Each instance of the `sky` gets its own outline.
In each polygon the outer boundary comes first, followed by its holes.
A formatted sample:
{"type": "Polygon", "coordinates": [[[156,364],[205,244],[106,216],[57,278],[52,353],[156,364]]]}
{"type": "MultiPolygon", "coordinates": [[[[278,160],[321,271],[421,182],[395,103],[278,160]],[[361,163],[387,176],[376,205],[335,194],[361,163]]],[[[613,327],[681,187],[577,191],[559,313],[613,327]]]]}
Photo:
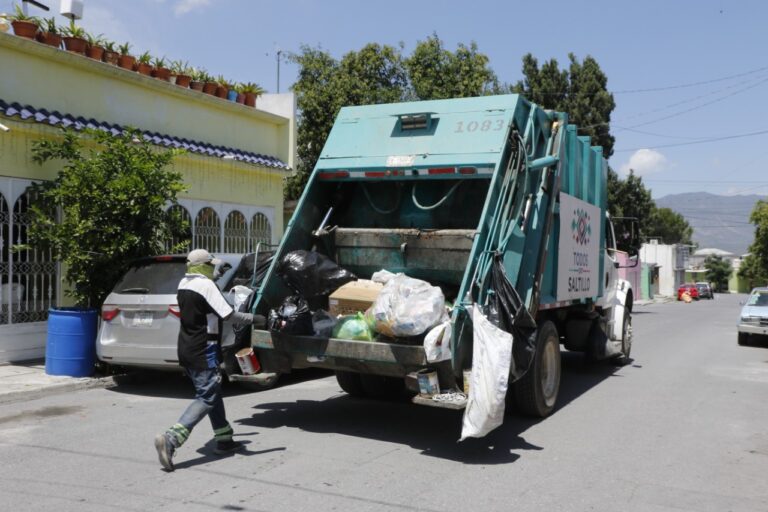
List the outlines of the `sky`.
{"type": "MultiPolygon", "coordinates": [[[[608,86],[616,101],[611,130],[617,141],[609,164],[623,176],[631,168],[642,177],[656,199],[669,194],[704,191],[716,194],[768,194],[768,29],[768,0],[593,0],[507,1],[401,0],[373,1],[349,0],[86,0],[82,27],[119,42],[130,41],[136,54],[147,50],[153,54],[182,60],[237,81],[255,81],[271,92],[277,92],[277,55],[299,51],[302,45],[324,48],[337,58],[370,42],[393,45],[404,44],[404,55],[409,55],[417,42],[436,32],[448,49],[475,41],[502,82],[513,83],[522,78],[521,63],[524,54],[532,53],[540,62],[554,58],[565,67],[572,52],[580,59],[592,55],[608,77],[608,86]]],[[[286,59],[280,63],[280,92],[286,92],[297,76],[297,67],[286,59]]],[[[11,11],[13,1],[0,0],[0,10],[11,11]]],[[[57,12],[60,0],[41,0],[57,12]]],[[[30,14],[44,14],[32,6],[30,14]]]]}

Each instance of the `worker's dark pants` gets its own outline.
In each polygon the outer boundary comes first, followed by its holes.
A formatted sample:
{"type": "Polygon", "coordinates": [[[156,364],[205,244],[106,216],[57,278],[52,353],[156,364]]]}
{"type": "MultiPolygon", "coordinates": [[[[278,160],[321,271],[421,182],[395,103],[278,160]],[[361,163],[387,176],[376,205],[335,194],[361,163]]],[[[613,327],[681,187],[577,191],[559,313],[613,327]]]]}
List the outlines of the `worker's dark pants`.
{"type": "Polygon", "coordinates": [[[222,377],[218,368],[201,370],[185,368],[186,373],[192,381],[196,392],[195,400],[191,403],[179,419],[178,424],[183,425],[189,432],[207,415],[210,419],[216,440],[232,440],[232,430],[227,420],[221,390],[222,377]]]}

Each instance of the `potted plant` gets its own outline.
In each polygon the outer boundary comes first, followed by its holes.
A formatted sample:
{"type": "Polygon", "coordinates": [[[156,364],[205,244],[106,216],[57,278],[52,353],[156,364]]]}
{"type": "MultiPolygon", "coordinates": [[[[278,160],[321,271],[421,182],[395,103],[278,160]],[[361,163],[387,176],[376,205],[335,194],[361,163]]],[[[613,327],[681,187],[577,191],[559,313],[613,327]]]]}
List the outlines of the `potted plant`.
{"type": "Polygon", "coordinates": [[[235,87],[237,94],[235,101],[240,104],[244,104],[245,102],[245,93],[243,92],[243,88],[244,84],[240,83],[238,83],[235,87]]]}
{"type": "Polygon", "coordinates": [[[194,69],[193,67],[191,74],[190,89],[198,91],[203,91],[205,80],[205,71],[201,69],[194,69]]]}
{"type": "Polygon", "coordinates": [[[133,70],[136,62],[136,58],[129,54],[131,46],[130,43],[127,42],[119,46],[118,50],[120,54],[118,58],[118,66],[125,69],[133,70]]]}
{"type": "Polygon", "coordinates": [[[98,61],[102,61],[105,51],[103,34],[95,35],[95,36],[89,33],[86,33],[86,38],[88,45],[86,50],[86,54],[88,57],[98,61]]]}
{"type": "Polygon", "coordinates": [[[164,57],[160,57],[154,59],[152,63],[154,67],[152,74],[155,78],[162,80],[169,81],[171,74],[171,70],[166,67],[167,65],[164,57]]]}
{"type": "Polygon", "coordinates": [[[172,62],[171,70],[175,76],[175,83],[181,87],[188,88],[192,80],[192,70],[187,63],[180,60],[172,62]]]}
{"type": "Polygon", "coordinates": [[[153,68],[151,64],[152,60],[152,57],[149,52],[143,52],[137,59],[136,65],[136,69],[139,73],[147,76],[151,76],[153,68]]]}
{"type": "Polygon", "coordinates": [[[120,54],[116,50],[116,44],[112,41],[104,41],[103,44],[104,48],[103,61],[109,64],[117,65],[120,54]]]}
{"type": "Polygon", "coordinates": [[[73,22],[64,32],[63,42],[66,50],[84,55],[88,44],[85,38],[86,36],[86,31],[81,27],[76,26],[73,22]]]}
{"type": "Polygon", "coordinates": [[[266,91],[257,84],[253,83],[247,83],[242,86],[241,90],[245,95],[245,105],[252,107],[255,107],[256,103],[256,98],[261,95],[266,91]]]}
{"type": "Polygon", "coordinates": [[[215,95],[217,90],[218,86],[217,82],[207,72],[203,72],[202,78],[204,83],[203,90],[204,93],[212,95],[215,95]]]}
{"type": "Polygon", "coordinates": [[[14,30],[14,34],[18,36],[30,39],[35,39],[40,23],[39,19],[35,17],[26,15],[20,6],[16,4],[14,14],[10,18],[14,30]]]}
{"type": "Polygon", "coordinates": [[[83,134],[66,129],[61,137],[41,139],[33,144],[32,160],[38,164],[53,163],[58,171],[54,179],[34,184],[29,227],[29,243],[13,249],[49,251],[54,259],[61,262],[67,286],[65,293],[74,300],[76,308],[53,308],[49,311],[48,334],[46,353],[46,373],[86,377],[93,372],[98,311],[109,292],[135,259],[162,253],[165,241],[181,231],[179,220],[166,211],[166,205],[176,203],[178,194],[185,190],[182,175],[170,167],[179,151],[159,149],[143,139],[140,132],[129,130],[115,137],[108,132],[89,130],[83,134]],[[69,357],[63,351],[77,353],[77,358],[69,357]]]}
{"type": "Polygon", "coordinates": [[[218,98],[227,99],[228,94],[230,87],[231,89],[231,84],[221,75],[219,75],[216,80],[217,84],[217,88],[215,94],[218,98]]]}
{"type": "Polygon", "coordinates": [[[43,24],[40,31],[37,36],[37,40],[44,44],[59,48],[62,42],[62,38],[59,27],[58,28],[54,17],[43,20],[43,24]]]}

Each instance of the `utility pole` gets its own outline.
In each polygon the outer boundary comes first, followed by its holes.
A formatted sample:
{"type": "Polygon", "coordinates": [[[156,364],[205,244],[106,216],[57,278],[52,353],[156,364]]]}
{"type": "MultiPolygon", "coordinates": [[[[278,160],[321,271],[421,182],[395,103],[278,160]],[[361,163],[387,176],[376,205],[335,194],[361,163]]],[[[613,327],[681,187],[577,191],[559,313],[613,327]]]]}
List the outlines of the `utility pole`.
{"type": "Polygon", "coordinates": [[[279,95],[280,91],[280,66],[281,56],[283,52],[278,48],[276,52],[277,68],[277,92],[279,95]]]}

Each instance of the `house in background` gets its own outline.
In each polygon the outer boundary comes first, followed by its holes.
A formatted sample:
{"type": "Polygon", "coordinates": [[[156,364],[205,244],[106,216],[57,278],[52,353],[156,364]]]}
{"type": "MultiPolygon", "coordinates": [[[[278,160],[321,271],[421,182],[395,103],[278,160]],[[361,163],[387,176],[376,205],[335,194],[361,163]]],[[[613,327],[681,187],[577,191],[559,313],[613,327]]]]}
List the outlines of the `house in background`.
{"type": "Polygon", "coordinates": [[[119,132],[126,127],[135,127],[160,148],[183,148],[186,152],[174,160],[173,168],[181,173],[188,188],[176,207],[189,222],[192,245],[216,252],[247,252],[260,243],[277,244],[283,231],[283,179],[294,165],[296,149],[295,101],[292,94],[261,96],[254,108],[232,102],[13,35],[0,33],[0,123],[9,129],[0,133],[0,362],[40,358],[44,353],[47,309],[64,303],[61,271],[47,253],[35,252],[12,253],[11,245],[27,242],[29,186],[33,181],[53,179],[58,171],[52,162],[42,167],[30,161],[33,141],[59,136],[62,127],[81,129],[86,127],[119,132]]]}
{"type": "Polygon", "coordinates": [[[640,260],[649,265],[648,272],[658,295],[669,297],[676,297],[677,289],[685,280],[685,273],[689,251],[689,246],[680,244],[661,244],[652,239],[649,243],[642,244],[640,252],[640,260]],[[657,272],[658,280],[654,283],[653,278],[657,272]]]}

